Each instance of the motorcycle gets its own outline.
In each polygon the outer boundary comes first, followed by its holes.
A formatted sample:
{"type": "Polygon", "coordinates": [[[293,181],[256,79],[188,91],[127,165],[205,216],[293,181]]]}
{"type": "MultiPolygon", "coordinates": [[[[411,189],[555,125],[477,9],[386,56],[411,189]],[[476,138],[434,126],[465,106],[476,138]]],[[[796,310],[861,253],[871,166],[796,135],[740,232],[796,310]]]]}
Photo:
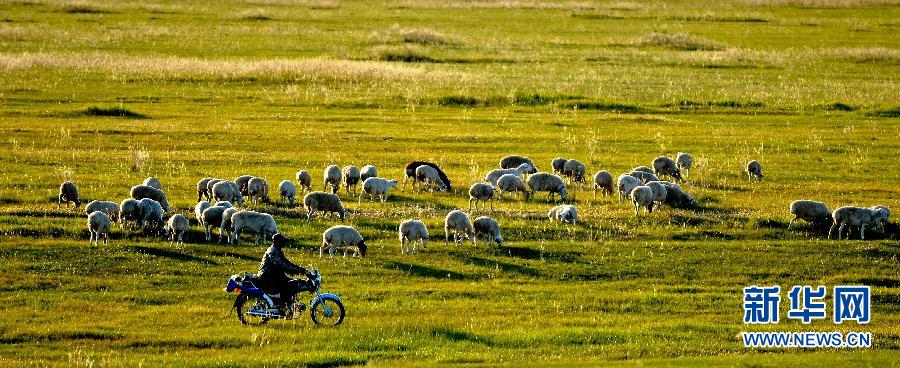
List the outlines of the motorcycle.
{"type": "Polygon", "coordinates": [[[254,285],[255,275],[248,273],[232,275],[228,280],[224,290],[229,293],[233,292],[239,294],[232,305],[242,325],[262,325],[273,319],[283,319],[290,320],[303,314],[306,305],[298,300],[297,295],[300,291],[314,293],[315,297],[310,301],[310,317],[315,325],[322,325],[335,326],[341,324],[345,316],[345,310],[341,300],[337,295],[321,291],[322,276],[314,269],[307,280],[295,279],[290,282],[297,284],[299,292],[289,300],[281,302],[281,294],[268,294],[254,285]]]}

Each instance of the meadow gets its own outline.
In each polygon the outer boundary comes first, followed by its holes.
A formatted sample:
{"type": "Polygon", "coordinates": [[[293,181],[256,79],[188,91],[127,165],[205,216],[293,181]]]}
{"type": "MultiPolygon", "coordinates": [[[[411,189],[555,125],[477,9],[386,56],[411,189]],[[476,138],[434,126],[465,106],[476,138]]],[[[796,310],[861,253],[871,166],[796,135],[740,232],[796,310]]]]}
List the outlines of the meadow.
{"type": "Polygon", "coordinates": [[[826,231],[802,222],[788,230],[790,201],[814,198],[834,208],[846,205],[900,207],[900,36],[900,2],[885,0],[773,0],[664,2],[424,1],[235,0],[223,1],[0,1],[0,268],[0,366],[127,367],[519,365],[686,366],[896,366],[900,360],[900,276],[897,220],[859,240],[827,240],[826,231]],[[322,189],[321,172],[329,164],[379,167],[380,176],[402,180],[404,164],[415,159],[439,163],[453,181],[454,193],[393,192],[387,204],[362,202],[341,192],[352,224],[368,239],[369,257],[318,259],[322,230],[340,222],[333,218],[307,222],[302,208],[271,204],[246,206],[274,214],[280,231],[297,240],[285,252],[296,263],[321,270],[327,290],[342,296],[349,315],[338,328],[315,328],[307,318],[243,327],[229,311],[234,296],[221,291],[229,274],[255,270],[265,249],[247,237],[238,245],[208,244],[196,222],[185,247],[115,227],[108,247],[89,246],[84,210],[57,209],[58,184],[71,179],[79,185],[82,198],[120,201],[147,176],[159,177],[175,210],[193,219],[197,179],[252,174],[266,178],[273,187],[302,168],[312,172],[314,188],[322,189]],[[528,155],[544,172],[558,155],[583,161],[591,173],[604,169],[615,175],[679,151],[692,153],[696,163],[682,186],[700,205],[692,210],[668,208],[637,216],[628,202],[593,196],[588,188],[570,188],[570,202],[577,206],[583,221],[571,226],[548,221],[546,193],[529,202],[511,198],[493,203],[506,243],[501,247],[443,244],[443,218],[450,209],[468,209],[467,189],[508,154],[528,155]],[[871,285],[873,322],[864,326],[817,321],[807,326],[785,318],[787,298],[782,292],[782,323],[766,326],[743,325],[742,288],[751,285],[871,285]],[[871,349],[746,349],[738,336],[743,331],[869,331],[874,335],[871,349]],[[423,219],[432,235],[427,252],[401,256],[396,226],[407,218],[423,219]],[[753,158],[763,163],[764,181],[748,184],[744,165],[753,158]]]}

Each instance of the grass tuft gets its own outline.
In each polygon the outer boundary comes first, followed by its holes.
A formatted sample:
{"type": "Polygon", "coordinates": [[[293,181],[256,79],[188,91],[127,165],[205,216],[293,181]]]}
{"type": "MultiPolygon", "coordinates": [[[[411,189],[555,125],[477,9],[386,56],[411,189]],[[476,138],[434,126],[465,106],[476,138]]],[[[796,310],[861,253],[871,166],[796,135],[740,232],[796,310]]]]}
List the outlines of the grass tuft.
{"type": "Polygon", "coordinates": [[[823,106],[825,110],[834,111],[855,111],[857,108],[853,106],[840,102],[837,102],[823,106]]]}
{"type": "Polygon", "coordinates": [[[900,64],[900,50],[884,48],[885,47],[872,47],[868,48],[845,48],[837,49],[832,52],[838,58],[855,63],[900,64]]]}
{"type": "Polygon", "coordinates": [[[82,110],[80,115],[87,116],[110,117],[140,118],[146,118],[146,116],[123,107],[102,107],[92,106],[82,110]]]}
{"type": "Polygon", "coordinates": [[[75,14],[93,14],[112,13],[109,10],[102,8],[98,5],[93,3],[77,1],[73,2],[66,3],[63,7],[62,11],[66,13],[75,14]]]}
{"type": "Polygon", "coordinates": [[[635,105],[615,102],[589,101],[578,101],[576,102],[572,102],[561,104],[561,106],[569,109],[582,110],[587,110],[606,111],[622,113],[636,113],[641,112],[641,108],[635,105]]]}
{"type": "Polygon", "coordinates": [[[647,46],[662,47],[679,50],[693,51],[698,50],[720,50],[725,48],[723,44],[710,40],[691,36],[685,33],[677,33],[673,34],[653,32],[644,36],[632,43],[642,46],[647,46]]]}
{"type": "Polygon", "coordinates": [[[878,117],[888,117],[893,118],[900,117],[900,106],[896,106],[888,109],[875,110],[868,113],[868,115],[878,117]]]}
{"type": "Polygon", "coordinates": [[[426,54],[424,50],[410,45],[405,45],[401,46],[380,46],[373,49],[373,59],[377,60],[395,62],[418,62],[437,63],[441,61],[426,54]]]}
{"type": "Polygon", "coordinates": [[[242,20],[255,21],[261,21],[272,20],[275,18],[268,13],[268,12],[263,9],[249,9],[245,10],[238,14],[238,18],[242,20]]]}

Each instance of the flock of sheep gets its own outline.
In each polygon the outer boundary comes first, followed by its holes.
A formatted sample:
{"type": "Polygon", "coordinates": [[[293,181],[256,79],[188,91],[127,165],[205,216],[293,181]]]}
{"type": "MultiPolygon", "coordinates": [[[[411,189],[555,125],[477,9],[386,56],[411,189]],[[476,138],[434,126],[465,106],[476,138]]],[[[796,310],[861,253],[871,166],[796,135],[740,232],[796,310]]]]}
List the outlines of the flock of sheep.
{"type": "MultiPolygon", "coordinates": [[[[401,187],[397,181],[378,177],[378,170],[370,164],[359,169],[353,166],[339,167],[333,164],[324,169],[322,191],[313,191],[311,174],[304,169],[296,173],[295,182],[282,180],[278,189],[281,202],[293,207],[299,190],[305,193],[303,204],[309,222],[319,211],[325,216],[334,214],[344,221],[347,212],[338,193],[342,183],[348,196],[367,197],[374,202],[377,196],[384,203],[392,189],[405,190],[409,179],[414,190],[451,191],[451,181],[437,164],[414,160],[404,167],[405,177],[401,187]]],[[[236,243],[241,233],[255,233],[257,245],[278,231],[273,215],[234,207],[244,205],[245,197],[252,203],[270,203],[268,182],[259,176],[243,175],[232,180],[204,178],[197,182],[197,203],[194,208],[194,215],[204,231],[206,241],[212,241],[212,228],[218,228],[218,242],[236,243]]],[[[553,173],[540,172],[530,158],[514,155],[501,158],[500,168],[489,171],[482,180],[469,188],[469,209],[485,211],[488,202],[492,212],[494,197],[503,198],[504,193],[520,193],[526,202],[538,192],[548,192],[548,201],[557,197],[565,203],[568,195],[567,185],[586,185],[587,166],[574,159],[554,158],[551,163],[553,173]]],[[[152,176],[130,190],[131,197],[120,202],[94,200],[86,206],[91,244],[99,244],[101,235],[107,245],[112,222],[157,235],[166,233],[172,243],[183,244],[183,236],[191,227],[185,215],[174,213],[166,221],[163,216],[172,211],[159,179],[152,176]]],[[[679,152],[674,160],[663,155],[653,160],[650,167],[639,166],[613,180],[613,176],[605,170],[597,171],[592,178],[593,195],[600,191],[604,197],[617,193],[620,201],[629,198],[638,216],[643,208],[648,213],[665,205],[678,208],[693,208],[696,201],[675,182],[660,180],[663,175],[680,182],[694,164],[690,154],[679,152]]],[[[842,238],[849,227],[858,227],[863,240],[866,226],[882,228],[889,219],[889,209],[883,206],[867,208],[846,206],[831,212],[824,203],[807,200],[791,202],[790,212],[795,216],[788,228],[799,218],[814,224],[831,225],[829,238],[842,238]]],[[[468,214],[460,210],[452,210],[445,218],[445,244],[449,244],[451,234],[458,245],[467,237],[474,245],[479,237],[485,237],[487,244],[503,244],[499,222],[485,215],[471,220],[468,214]]],[[[367,247],[361,234],[353,226],[332,226],[324,232],[320,258],[326,249],[333,258],[337,249],[353,250],[355,256],[365,256],[367,247]]],[[[401,253],[417,252],[419,243],[427,250],[429,231],[422,221],[409,219],[398,225],[401,253]]],[[[573,224],[578,221],[578,211],[574,205],[562,204],[548,210],[548,219],[573,224]]],[[[77,207],[81,205],[77,185],[68,181],[60,186],[59,205],[73,203],[77,207]]],[[[763,177],[761,164],[753,159],[746,166],[749,182],[758,181],[763,177]]]]}

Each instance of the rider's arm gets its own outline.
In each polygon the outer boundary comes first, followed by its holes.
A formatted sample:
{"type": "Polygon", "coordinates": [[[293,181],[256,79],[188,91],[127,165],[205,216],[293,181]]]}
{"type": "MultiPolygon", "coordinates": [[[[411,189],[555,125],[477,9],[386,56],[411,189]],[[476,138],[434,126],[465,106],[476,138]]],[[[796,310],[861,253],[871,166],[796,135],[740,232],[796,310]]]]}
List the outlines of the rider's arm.
{"type": "Polygon", "coordinates": [[[293,263],[289,260],[282,254],[277,257],[274,257],[274,261],[278,264],[285,273],[292,274],[303,274],[303,275],[307,274],[307,270],[304,268],[293,263]]]}

